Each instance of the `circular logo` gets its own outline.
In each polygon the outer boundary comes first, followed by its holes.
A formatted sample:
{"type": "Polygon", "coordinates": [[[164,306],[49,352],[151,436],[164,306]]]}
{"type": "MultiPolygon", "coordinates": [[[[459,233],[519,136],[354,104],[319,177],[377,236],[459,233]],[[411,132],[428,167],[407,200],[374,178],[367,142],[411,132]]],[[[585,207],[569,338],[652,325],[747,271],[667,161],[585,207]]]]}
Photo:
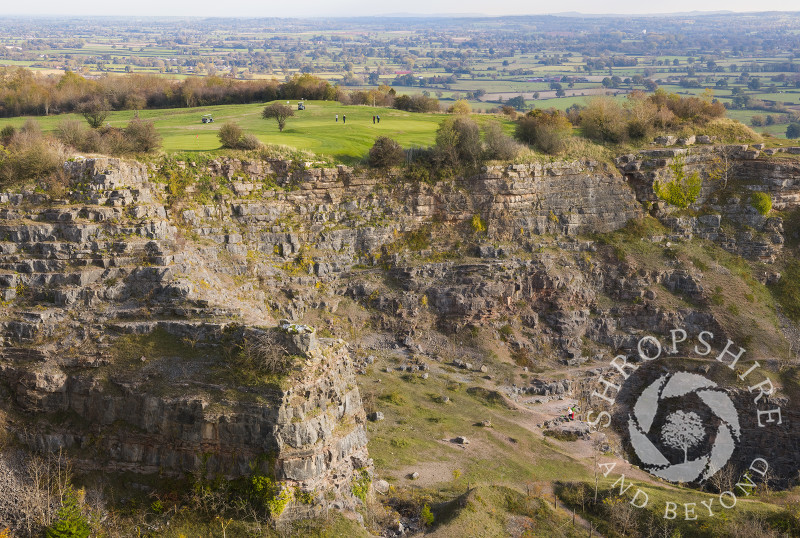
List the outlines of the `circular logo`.
{"type": "Polygon", "coordinates": [[[729,396],[714,382],[700,375],[686,372],[677,372],[661,376],[643,390],[633,407],[628,423],[630,442],[644,470],[667,481],[687,483],[707,480],[722,468],[729,460],[741,435],[738,413],[729,396]],[[705,410],[697,409],[704,404],[705,410]]]}

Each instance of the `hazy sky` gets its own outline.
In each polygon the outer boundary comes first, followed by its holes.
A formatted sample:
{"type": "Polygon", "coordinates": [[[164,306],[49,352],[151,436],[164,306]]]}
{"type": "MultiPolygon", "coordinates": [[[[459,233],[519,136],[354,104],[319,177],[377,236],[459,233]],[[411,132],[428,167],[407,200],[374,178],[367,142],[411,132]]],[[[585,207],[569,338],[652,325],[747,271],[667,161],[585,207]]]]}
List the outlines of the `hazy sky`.
{"type": "Polygon", "coordinates": [[[757,2],[750,0],[674,0],[658,3],[635,0],[610,0],[603,2],[587,0],[562,0],[557,2],[506,0],[411,0],[383,2],[372,0],[307,0],[294,2],[269,0],[214,1],[206,0],[137,0],[133,1],[95,0],[37,0],[30,2],[18,2],[3,0],[0,15],[32,14],[37,15],[127,15],[148,16],[171,15],[185,16],[260,17],[267,16],[300,17],[377,15],[391,13],[418,13],[422,14],[469,13],[496,15],[536,14],[573,11],[585,13],[637,13],[728,10],[733,11],[799,11],[800,7],[798,0],[768,0],[757,2]]]}

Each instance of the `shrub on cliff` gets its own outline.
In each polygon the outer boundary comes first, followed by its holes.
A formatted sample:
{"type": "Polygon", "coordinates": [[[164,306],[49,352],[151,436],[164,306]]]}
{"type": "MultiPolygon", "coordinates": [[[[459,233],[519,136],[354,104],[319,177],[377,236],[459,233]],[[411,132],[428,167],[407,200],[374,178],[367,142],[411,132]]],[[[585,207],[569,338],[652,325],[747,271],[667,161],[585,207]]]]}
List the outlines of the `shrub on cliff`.
{"type": "Polygon", "coordinates": [[[751,196],[750,203],[762,216],[766,216],[770,212],[772,208],[772,202],[771,198],[768,193],[760,192],[753,192],[751,196]]]}
{"type": "Polygon", "coordinates": [[[6,185],[10,183],[45,178],[59,170],[66,157],[63,146],[58,142],[44,137],[35,122],[29,121],[12,136],[4,152],[0,152],[0,182],[6,185]]]}
{"type": "Polygon", "coordinates": [[[688,175],[684,169],[684,159],[677,156],[669,166],[673,177],[670,181],[664,181],[656,180],[653,184],[653,190],[658,197],[671,205],[684,209],[695,202],[699,195],[702,184],[702,179],[697,172],[693,172],[688,175]]]}
{"type": "Polygon", "coordinates": [[[487,121],[483,128],[483,133],[485,149],[485,158],[491,160],[512,160],[518,155],[523,147],[504,131],[501,125],[498,121],[487,121]]]}
{"type": "Polygon", "coordinates": [[[273,518],[278,518],[283,512],[289,503],[293,498],[293,494],[291,490],[282,486],[281,484],[266,476],[255,474],[248,480],[248,496],[251,503],[257,508],[264,510],[273,518]]]}
{"type": "Polygon", "coordinates": [[[586,108],[581,111],[581,125],[584,135],[595,141],[616,143],[624,141],[627,136],[627,124],[624,110],[618,103],[607,97],[591,99],[586,108]]]}
{"type": "Polygon", "coordinates": [[[405,158],[405,153],[401,145],[393,139],[383,136],[379,136],[369,151],[369,164],[374,167],[383,168],[398,166],[404,162],[405,158]]]}
{"type": "Polygon", "coordinates": [[[643,92],[635,91],[628,95],[628,99],[626,103],[627,121],[627,135],[632,139],[649,139],[652,135],[657,122],[663,117],[659,115],[659,109],[657,105],[647,98],[643,92]]]}
{"type": "Polygon", "coordinates": [[[440,125],[436,135],[435,158],[439,165],[446,168],[453,168],[463,166],[474,166],[481,159],[482,147],[479,128],[476,122],[468,116],[461,115],[445,119],[440,125]]]}
{"type": "Polygon", "coordinates": [[[566,140],[571,134],[572,126],[564,113],[555,109],[547,110],[534,109],[518,120],[514,136],[519,140],[533,146],[540,151],[550,154],[560,153],[564,149],[566,140]]]}
{"type": "Polygon", "coordinates": [[[131,120],[124,130],[124,136],[130,146],[132,151],[140,153],[149,153],[161,147],[162,137],[157,131],[153,122],[149,120],[143,120],[136,118],[131,120]]]}

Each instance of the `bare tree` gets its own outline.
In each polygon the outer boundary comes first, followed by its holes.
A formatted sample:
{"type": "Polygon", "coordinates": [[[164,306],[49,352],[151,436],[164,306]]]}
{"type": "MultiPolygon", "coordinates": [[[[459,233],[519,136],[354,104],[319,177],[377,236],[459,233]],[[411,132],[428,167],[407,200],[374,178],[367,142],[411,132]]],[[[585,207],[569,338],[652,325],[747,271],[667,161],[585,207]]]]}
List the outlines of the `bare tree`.
{"type": "Polygon", "coordinates": [[[728,464],[715,472],[708,480],[709,484],[718,492],[732,491],[736,482],[736,471],[732,464],[728,464]]]}
{"type": "Polygon", "coordinates": [[[720,183],[722,189],[726,189],[728,185],[733,168],[733,159],[732,159],[734,150],[730,147],[724,146],[719,149],[711,164],[711,168],[709,172],[709,178],[720,183]]]}
{"type": "Polygon", "coordinates": [[[256,367],[263,371],[270,373],[281,373],[285,372],[291,361],[286,345],[282,342],[280,337],[276,330],[266,330],[245,335],[241,346],[241,350],[245,360],[252,363],[256,367]]]}
{"type": "Polygon", "coordinates": [[[261,116],[265,119],[269,119],[273,118],[277,121],[279,129],[282,132],[285,126],[287,118],[294,116],[294,110],[289,106],[278,103],[274,103],[264,108],[261,116]]]}
{"type": "Polygon", "coordinates": [[[623,536],[633,535],[632,536],[638,535],[638,516],[637,509],[632,506],[625,498],[618,497],[609,502],[604,502],[608,508],[610,521],[614,529],[623,536]]]}

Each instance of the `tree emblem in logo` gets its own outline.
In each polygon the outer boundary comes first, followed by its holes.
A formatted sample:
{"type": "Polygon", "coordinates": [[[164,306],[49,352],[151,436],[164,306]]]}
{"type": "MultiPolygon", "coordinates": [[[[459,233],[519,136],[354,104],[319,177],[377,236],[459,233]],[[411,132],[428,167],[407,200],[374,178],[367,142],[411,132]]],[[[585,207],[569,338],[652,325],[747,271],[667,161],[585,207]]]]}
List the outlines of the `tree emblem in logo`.
{"type": "Polygon", "coordinates": [[[644,389],[633,407],[633,414],[629,417],[628,426],[631,444],[644,469],[654,475],[672,482],[685,482],[704,481],[712,476],[725,465],[730,458],[741,435],[738,414],[729,396],[719,388],[717,384],[700,375],[685,372],[663,375],[644,389]],[[717,427],[716,434],[711,436],[713,442],[705,454],[690,459],[689,452],[702,444],[707,438],[707,425],[695,411],[675,410],[667,415],[660,432],[660,445],[683,451],[683,461],[674,463],[667,459],[651,438],[657,438],[654,424],[665,401],[676,397],[687,402],[690,395],[696,395],[707,407],[717,427]]]}

